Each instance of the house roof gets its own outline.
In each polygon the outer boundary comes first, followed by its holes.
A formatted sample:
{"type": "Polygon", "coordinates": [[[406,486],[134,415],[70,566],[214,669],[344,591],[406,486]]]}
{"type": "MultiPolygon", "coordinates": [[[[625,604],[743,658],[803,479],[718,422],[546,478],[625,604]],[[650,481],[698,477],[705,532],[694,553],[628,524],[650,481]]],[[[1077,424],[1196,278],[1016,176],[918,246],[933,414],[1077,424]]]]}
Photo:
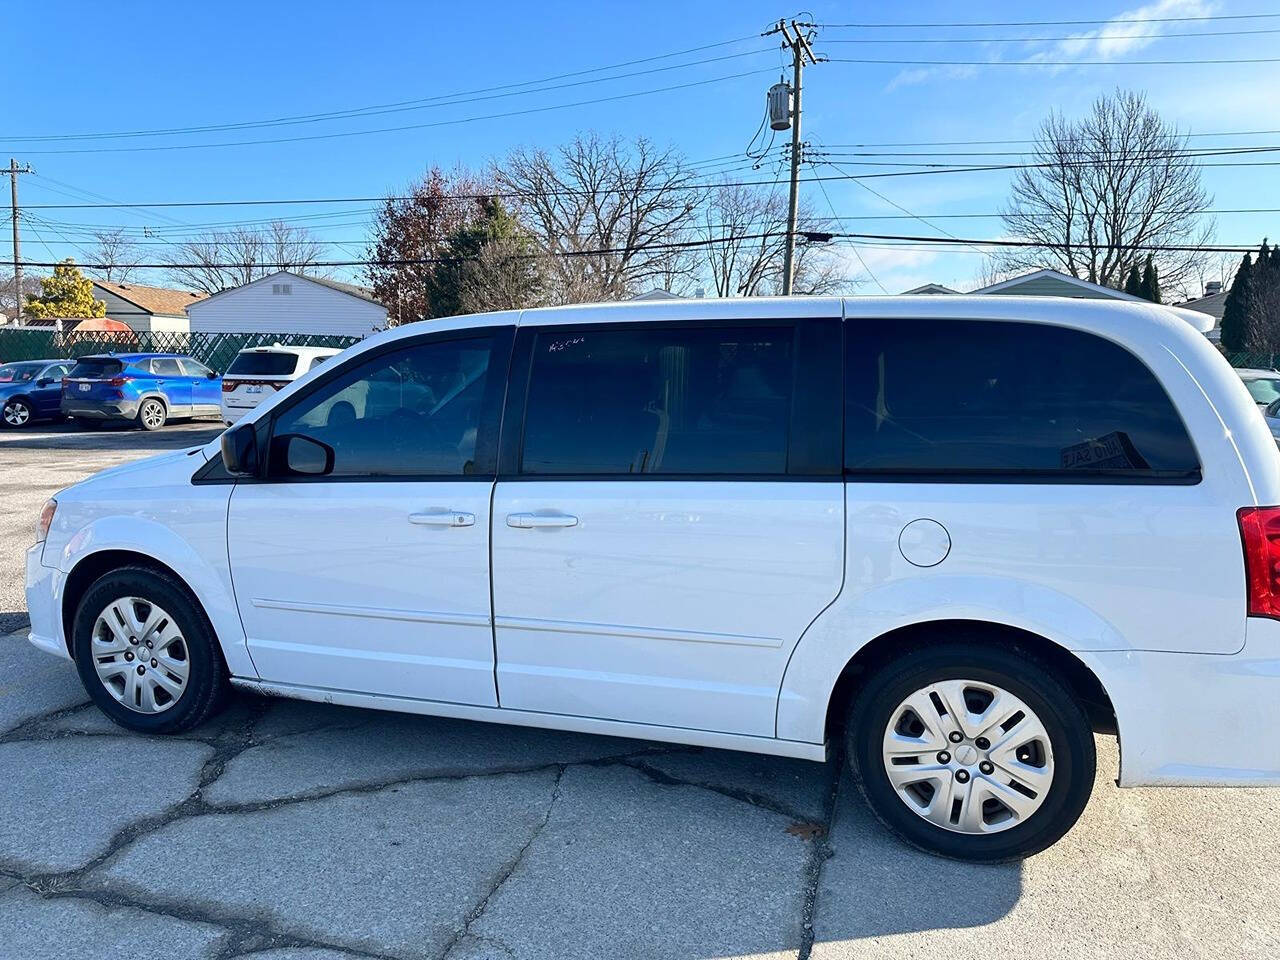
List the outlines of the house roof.
{"type": "Polygon", "coordinates": [[[677,299],[686,299],[665,289],[655,288],[645,292],[636,295],[628,299],[635,301],[647,301],[677,299]]]}
{"type": "Polygon", "coordinates": [[[972,294],[983,295],[1001,293],[1015,293],[1018,286],[1048,279],[1079,288],[1081,292],[1075,296],[1107,298],[1121,300],[1145,302],[1140,298],[1111,288],[1074,277],[1049,268],[1046,268],[973,290],[972,294]]]}
{"type": "Polygon", "coordinates": [[[131,303],[148,313],[169,316],[184,316],[187,306],[206,297],[204,293],[194,293],[189,291],[149,286],[133,283],[117,283],[106,281],[94,280],[93,285],[131,303]]]}
{"type": "Polygon", "coordinates": [[[283,276],[314,283],[379,306],[386,307],[373,295],[373,291],[368,288],[320,277],[300,274],[287,270],[281,270],[237,287],[225,289],[203,299],[212,300],[251,286],[268,282],[283,276]]]}
{"type": "Polygon", "coordinates": [[[1223,318],[1228,290],[1219,293],[1184,302],[1177,306],[1207,314],[1219,321],[1223,318]]]}
{"type": "Polygon", "coordinates": [[[935,283],[929,283],[904,291],[900,295],[959,295],[960,291],[935,283]]]}

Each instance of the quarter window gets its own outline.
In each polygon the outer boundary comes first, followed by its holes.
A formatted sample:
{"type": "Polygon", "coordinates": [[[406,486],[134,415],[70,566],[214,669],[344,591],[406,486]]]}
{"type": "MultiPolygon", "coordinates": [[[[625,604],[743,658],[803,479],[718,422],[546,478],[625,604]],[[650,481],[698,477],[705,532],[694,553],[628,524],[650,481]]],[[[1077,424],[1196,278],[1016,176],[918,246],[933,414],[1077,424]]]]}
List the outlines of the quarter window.
{"type": "MultiPolygon", "coordinates": [[[[280,437],[299,434],[319,441],[334,450],[333,478],[460,476],[492,472],[496,396],[500,394],[489,372],[492,337],[413,344],[352,365],[307,394],[301,402],[283,412],[274,424],[272,450],[280,449],[280,437]]],[[[275,476],[288,476],[282,464],[270,463],[269,472],[275,476]]]]}
{"type": "Polygon", "coordinates": [[[1056,478],[1063,482],[1092,478],[1195,480],[1200,467],[1191,440],[1167,393],[1142,361],[1117,344],[1085,332],[1042,324],[938,319],[850,323],[846,338],[846,469],[856,474],[958,475],[969,474],[1056,478]]]}
{"type": "Polygon", "coordinates": [[[793,390],[793,327],[693,328],[652,326],[642,329],[543,329],[535,337],[525,420],[521,473],[544,475],[725,475],[769,475],[786,473],[793,390]]]}

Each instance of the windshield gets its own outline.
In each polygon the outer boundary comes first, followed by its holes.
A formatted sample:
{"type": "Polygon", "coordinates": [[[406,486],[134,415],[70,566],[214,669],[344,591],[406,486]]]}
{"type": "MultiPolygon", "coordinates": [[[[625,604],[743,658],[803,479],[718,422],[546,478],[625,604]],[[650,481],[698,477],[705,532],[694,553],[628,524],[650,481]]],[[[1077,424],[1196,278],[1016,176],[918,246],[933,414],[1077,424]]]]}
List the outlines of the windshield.
{"type": "Polygon", "coordinates": [[[100,379],[115,376],[123,370],[123,363],[117,359],[86,358],[77,361],[68,376],[74,379],[100,379]]]}
{"type": "Polygon", "coordinates": [[[1246,386],[1256,403],[1263,405],[1268,404],[1274,400],[1280,399],[1280,378],[1259,378],[1245,381],[1246,386]]]}
{"type": "Polygon", "coordinates": [[[253,376],[258,375],[273,376],[292,375],[299,359],[295,353],[272,351],[245,351],[237,355],[226,372],[229,375],[253,376]]]}
{"type": "Polygon", "coordinates": [[[39,372],[45,365],[41,363],[14,363],[0,366],[0,383],[17,382],[27,382],[35,378],[39,372]]]}

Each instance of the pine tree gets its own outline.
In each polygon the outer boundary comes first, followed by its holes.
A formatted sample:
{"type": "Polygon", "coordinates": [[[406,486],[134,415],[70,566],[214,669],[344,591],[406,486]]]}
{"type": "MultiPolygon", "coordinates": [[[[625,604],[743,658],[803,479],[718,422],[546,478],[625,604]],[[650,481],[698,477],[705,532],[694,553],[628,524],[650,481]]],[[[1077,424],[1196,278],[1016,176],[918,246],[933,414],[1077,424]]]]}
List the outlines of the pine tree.
{"type": "Polygon", "coordinates": [[[1142,296],[1141,291],[1141,279],[1138,266],[1135,262],[1130,269],[1123,287],[1123,292],[1132,296],[1142,296]]]}
{"type": "Polygon", "coordinates": [[[1152,255],[1148,253],[1140,285],[1140,290],[1138,295],[1154,303],[1162,303],[1159,283],[1158,270],[1155,264],[1152,255]]]}
{"type": "Polygon", "coordinates": [[[105,317],[105,301],[93,299],[93,282],[84,276],[69,257],[62,263],[55,266],[53,276],[41,278],[42,295],[28,295],[25,310],[29,316],[37,319],[105,317]]]}
{"type": "Polygon", "coordinates": [[[1244,350],[1248,337],[1247,311],[1252,270],[1252,261],[1250,253],[1245,253],[1224,302],[1224,311],[1221,323],[1221,343],[1223,348],[1230,353],[1237,353],[1244,350]]]}

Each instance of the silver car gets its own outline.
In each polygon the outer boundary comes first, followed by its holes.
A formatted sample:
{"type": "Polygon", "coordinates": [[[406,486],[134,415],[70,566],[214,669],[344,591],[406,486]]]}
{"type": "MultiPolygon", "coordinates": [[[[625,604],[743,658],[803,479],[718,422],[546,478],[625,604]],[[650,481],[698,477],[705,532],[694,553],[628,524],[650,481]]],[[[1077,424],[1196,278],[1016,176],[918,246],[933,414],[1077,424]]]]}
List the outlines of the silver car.
{"type": "Polygon", "coordinates": [[[1250,394],[1263,412],[1266,421],[1272,435],[1280,447],[1280,371],[1242,368],[1236,371],[1243,381],[1250,394]]]}

